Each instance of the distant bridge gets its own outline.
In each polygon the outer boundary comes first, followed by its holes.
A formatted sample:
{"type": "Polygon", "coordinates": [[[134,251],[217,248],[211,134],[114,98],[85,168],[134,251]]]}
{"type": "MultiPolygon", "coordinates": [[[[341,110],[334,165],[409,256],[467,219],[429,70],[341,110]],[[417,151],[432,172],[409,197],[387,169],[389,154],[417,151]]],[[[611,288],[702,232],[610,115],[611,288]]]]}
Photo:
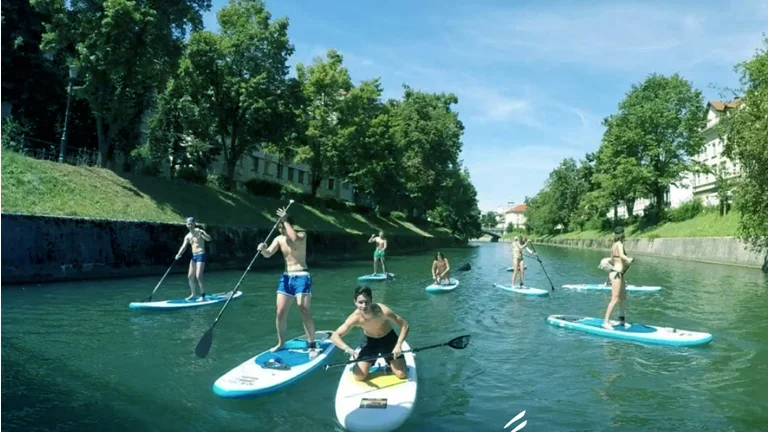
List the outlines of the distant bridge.
{"type": "Polygon", "coordinates": [[[498,241],[504,233],[504,229],[503,228],[499,228],[483,227],[481,230],[483,234],[485,234],[491,236],[491,242],[498,242],[498,241]]]}

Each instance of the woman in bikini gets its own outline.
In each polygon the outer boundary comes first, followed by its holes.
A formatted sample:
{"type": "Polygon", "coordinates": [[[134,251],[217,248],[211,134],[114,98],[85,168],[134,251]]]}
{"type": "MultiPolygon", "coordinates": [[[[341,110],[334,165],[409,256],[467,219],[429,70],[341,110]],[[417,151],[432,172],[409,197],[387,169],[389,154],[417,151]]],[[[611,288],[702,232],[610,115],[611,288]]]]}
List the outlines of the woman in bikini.
{"type": "Polygon", "coordinates": [[[614,238],[614,242],[611,249],[609,281],[611,281],[612,292],[612,296],[604,317],[603,327],[607,329],[614,329],[610,324],[610,317],[613,309],[618,302],[619,304],[619,326],[626,326],[625,314],[626,310],[626,282],[624,278],[624,274],[628,268],[628,264],[633,263],[633,258],[626,256],[623,243],[625,237],[623,228],[620,228],[615,231],[614,238]]]}

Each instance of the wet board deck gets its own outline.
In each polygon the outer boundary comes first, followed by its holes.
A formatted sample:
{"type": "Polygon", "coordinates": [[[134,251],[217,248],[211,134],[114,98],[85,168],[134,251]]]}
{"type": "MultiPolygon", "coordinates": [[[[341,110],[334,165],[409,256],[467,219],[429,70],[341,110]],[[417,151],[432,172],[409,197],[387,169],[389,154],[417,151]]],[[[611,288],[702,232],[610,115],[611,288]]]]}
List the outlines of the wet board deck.
{"type": "MultiPolygon", "coordinates": [[[[411,415],[415,406],[418,385],[415,358],[414,353],[403,353],[408,370],[406,379],[401,379],[395,376],[380,357],[377,361],[365,381],[359,381],[355,379],[352,371],[354,363],[346,366],[340,379],[336,394],[335,405],[335,410],[338,422],[349,432],[387,432],[392,431],[402,426],[411,415]]],[[[410,349],[406,341],[402,345],[403,352],[410,349]]]]}
{"type": "MultiPolygon", "coordinates": [[[[131,302],[128,308],[138,310],[170,310],[201,307],[226,302],[232,292],[220,292],[222,293],[207,294],[205,300],[201,300],[199,296],[192,300],[180,299],[174,299],[162,301],[146,302],[131,302]]],[[[232,298],[233,301],[239,298],[244,294],[240,291],[237,291],[232,298]]]]}
{"type": "Polygon", "coordinates": [[[519,294],[535,296],[545,296],[549,295],[549,291],[542,289],[523,286],[522,288],[518,285],[513,286],[504,284],[500,284],[494,283],[493,286],[501,289],[519,294]]]}
{"type": "Polygon", "coordinates": [[[545,320],[551,325],[584,332],[600,336],[653,344],[675,346],[692,346],[705,344],[711,341],[713,337],[708,333],[691,331],[667,327],[660,327],[634,323],[630,323],[629,327],[616,325],[613,321],[611,330],[602,327],[603,319],[590,317],[566,315],[551,315],[545,320]]]}
{"type": "MultiPolygon", "coordinates": [[[[582,290],[610,291],[611,291],[611,286],[600,284],[566,284],[561,286],[564,288],[582,290]]],[[[657,292],[663,288],[659,286],[641,286],[627,285],[626,290],[629,292],[657,292]]]]}
{"type": "Polygon", "coordinates": [[[388,274],[381,273],[378,273],[374,274],[366,275],[358,277],[358,281],[384,281],[393,279],[395,275],[392,273],[386,273],[388,274]]]}
{"type": "Polygon", "coordinates": [[[431,284],[424,289],[428,292],[449,292],[455,290],[460,283],[457,279],[451,278],[447,283],[443,282],[439,284],[431,284]]]}
{"type": "Polygon", "coordinates": [[[286,342],[281,350],[273,353],[267,350],[237,366],[216,380],[213,386],[214,393],[225,398],[243,398],[259,396],[284,388],[296,382],[324,365],[336,347],[330,340],[331,331],[317,331],[314,336],[318,347],[318,356],[310,360],[306,336],[302,335],[286,342]]]}

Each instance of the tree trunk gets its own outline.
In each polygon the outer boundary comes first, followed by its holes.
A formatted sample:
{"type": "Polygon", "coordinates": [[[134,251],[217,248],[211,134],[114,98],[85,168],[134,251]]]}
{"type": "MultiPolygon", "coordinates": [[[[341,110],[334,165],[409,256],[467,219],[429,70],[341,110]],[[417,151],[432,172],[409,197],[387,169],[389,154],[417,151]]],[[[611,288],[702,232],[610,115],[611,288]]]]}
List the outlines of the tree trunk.
{"type": "Polygon", "coordinates": [[[632,217],[633,215],[635,204],[635,199],[631,198],[630,199],[626,199],[624,200],[625,204],[625,208],[627,212],[627,217],[632,217]]]}
{"type": "Polygon", "coordinates": [[[236,163],[237,163],[237,158],[230,153],[226,159],[227,191],[235,191],[235,179],[234,179],[236,163]]]}
{"type": "Polygon", "coordinates": [[[311,175],[311,194],[312,198],[317,196],[317,192],[319,188],[322,179],[319,175],[315,175],[313,172],[311,175]]]}
{"type": "Polygon", "coordinates": [[[109,148],[110,146],[109,138],[109,134],[105,132],[105,127],[103,118],[98,115],[96,120],[97,124],[98,152],[97,165],[102,168],[106,167],[109,148]]]}

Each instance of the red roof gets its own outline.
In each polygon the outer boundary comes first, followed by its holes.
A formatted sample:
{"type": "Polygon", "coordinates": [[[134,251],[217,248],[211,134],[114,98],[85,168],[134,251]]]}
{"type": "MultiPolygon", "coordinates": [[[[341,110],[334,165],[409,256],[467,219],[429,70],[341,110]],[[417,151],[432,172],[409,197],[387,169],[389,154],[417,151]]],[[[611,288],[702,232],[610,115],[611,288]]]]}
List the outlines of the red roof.
{"type": "Polygon", "coordinates": [[[737,108],[741,103],[741,99],[736,99],[732,101],[709,101],[708,105],[712,107],[718,111],[723,111],[728,108],[737,108]]]}
{"type": "Polygon", "coordinates": [[[518,204],[505,212],[506,214],[515,213],[524,213],[527,208],[527,204],[518,204]]]}

